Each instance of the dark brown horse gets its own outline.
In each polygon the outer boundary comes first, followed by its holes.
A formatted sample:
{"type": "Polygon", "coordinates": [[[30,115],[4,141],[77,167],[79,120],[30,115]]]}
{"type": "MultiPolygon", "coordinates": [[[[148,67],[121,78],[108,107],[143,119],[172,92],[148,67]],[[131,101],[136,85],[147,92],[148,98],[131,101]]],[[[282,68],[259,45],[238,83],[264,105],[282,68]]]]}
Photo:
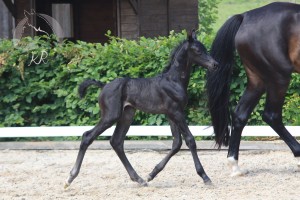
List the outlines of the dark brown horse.
{"type": "Polygon", "coordinates": [[[132,181],[136,182],[144,186],[148,184],[139,176],[131,165],[124,152],[124,139],[133,119],[136,109],[149,113],[160,114],[165,114],[169,120],[173,137],[173,145],[171,150],[167,156],[158,164],[148,176],[147,181],[151,181],[165,166],[172,156],[178,152],[182,144],[181,134],[182,134],[192,154],[197,172],[205,183],[210,183],[210,179],[206,174],[198,158],[195,141],[189,129],[185,119],[184,109],[187,103],[187,91],[192,65],[196,64],[210,69],[215,69],[217,62],[208,55],[204,45],[197,40],[193,30],[186,40],[179,45],[171,56],[171,61],[162,74],[152,78],[119,78],[107,84],[94,80],[85,80],[79,87],[79,93],[82,98],[87,88],[91,85],[95,85],[102,89],[99,99],[99,105],[101,108],[101,118],[98,124],[91,130],[84,133],[76,162],[64,187],[68,187],[77,176],[79,172],[85,153],[88,147],[98,136],[115,123],[116,127],[110,142],[115,151],[126,169],[132,181]]]}
{"type": "Polygon", "coordinates": [[[291,79],[291,73],[300,73],[300,5],[289,3],[273,3],[232,17],[220,28],[212,45],[211,55],[219,62],[218,70],[209,73],[207,77],[207,89],[209,97],[209,106],[217,144],[220,146],[229,144],[228,159],[231,164],[233,171],[233,175],[239,175],[244,173],[238,168],[238,161],[239,149],[242,131],[246,124],[249,117],[262,95],[266,92],[266,102],[264,111],[262,117],[265,122],[272,127],[277,134],[282,138],[292,151],[295,157],[300,157],[300,146],[296,139],[287,131],[282,121],[282,110],[286,93],[291,79]],[[236,49],[242,61],[246,71],[248,81],[246,89],[232,115],[231,115],[229,106],[230,80],[234,58],[234,52],[236,49]],[[228,128],[231,124],[231,130],[228,128]]]}

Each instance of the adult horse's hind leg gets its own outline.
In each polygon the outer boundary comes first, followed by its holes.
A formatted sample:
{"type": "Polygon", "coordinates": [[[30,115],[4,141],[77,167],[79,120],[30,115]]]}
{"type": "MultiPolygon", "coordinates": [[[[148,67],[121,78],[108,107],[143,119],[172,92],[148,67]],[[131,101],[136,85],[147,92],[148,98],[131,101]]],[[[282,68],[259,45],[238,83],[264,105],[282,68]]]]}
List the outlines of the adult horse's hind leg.
{"type": "Polygon", "coordinates": [[[148,175],[147,181],[150,181],[154,179],[157,174],[163,170],[166,165],[173,155],[175,155],[180,149],[182,144],[182,140],[180,132],[177,126],[170,120],[169,121],[173,138],[173,142],[171,151],[168,154],[158,165],[156,165],[152,172],[148,175]]]}
{"type": "Polygon", "coordinates": [[[228,163],[232,170],[231,176],[238,176],[242,175],[246,173],[246,171],[241,170],[238,165],[239,148],[240,144],[241,136],[243,130],[248,120],[250,115],[257,104],[265,89],[264,83],[260,79],[260,78],[250,71],[246,69],[248,77],[248,82],[247,87],[238,104],[233,114],[232,131],[230,139],[228,154],[228,163]]]}
{"type": "Polygon", "coordinates": [[[290,81],[290,78],[280,77],[281,78],[271,83],[267,90],[267,96],[265,108],[263,115],[263,120],[272,127],[275,132],[282,138],[292,151],[295,157],[300,157],[300,145],[297,141],[288,131],[285,127],[282,121],[282,109],[284,102],[285,95],[290,81]]]}
{"type": "Polygon", "coordinates": [[[138,183],[143,186],[147,186],[147,184],[136,172],[130,163],[124,151],[124,141],[126,134],[128,131],[133,119],[135,113],[135,109],[129,106],[126,106],[119,121],[117,123],[116,128],[112,136],[110,141],[111,145],[120,159],[122,163],[127,171],[132,181],[134,181],[138,183]]]}

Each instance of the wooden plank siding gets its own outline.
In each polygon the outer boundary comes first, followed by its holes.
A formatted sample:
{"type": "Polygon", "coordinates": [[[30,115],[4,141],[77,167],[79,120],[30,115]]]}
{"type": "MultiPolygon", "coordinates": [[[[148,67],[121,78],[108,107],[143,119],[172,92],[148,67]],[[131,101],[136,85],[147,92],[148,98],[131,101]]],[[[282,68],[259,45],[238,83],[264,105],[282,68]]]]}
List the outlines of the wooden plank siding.
{"type": "Polygon", "coordinates": [[[0,0],[0,11],[1,9],[0,16],[0,38],[4,38],[9,39],[7,38],[12,38],[12,34],[13,35],[11,30],[13,29],[13,18],[12,13],[15,13],[15,9],[14,9],[12,4],[13,3],[9,4],[10,1],[5,1],[3,2],[0,0]],[[8,7],[5,3],[6,2],[10,5],[8,7]],[[11,8],[7,8],[10,6],[11,8]],[[11,13],[12,8],[13,10],[11,13]]]}
{"type": "Polygon", "coordinates": [[[139,25],[138,16],[135,12],[133,8],[130,4],[128,0],[120,0],[120,8],[119,6],[120,12],[120,17],[119,21],[120,25],[120,31],[119,29],[120,35],[120,37],[130,39],[135,39],[139,37],[139,25]]]}
{"type": "Polygon", "coordinates": [[[175,32],[179,32],[184,29],[189,30],[193,29],[193,28],[197,29],[198,27],[198,0],[191,0],[187,1],[179,0],[170,0],[169,3],[169,25],[170,30],[174,30],[175,32]]]}
{"type": "MultiPolygon", "coordinates": [[[[70,39],[87,41],[88,42],[98,42],[105,43],[108,39],[105,35],[109,29],[113,35],[129,39],[136,39],[141,36],[150,37],[167,36],[172,29],[176,32],[180,32],[184,29],[189,30],[193,28],[198,28],[198,0],[83,0],[85,1],[77,0],[14,0],[16,20],[16,26],[24,17],[24,10],[31,11],[31,9],[35,9],[37,13],[46,14],[52,16],[52,4],[65,3],[72,4],[73,10],[74,38],[68,38],[70,39]]],[[[33,19],[32,23],[48,31],[43,20],[40,24],[38,19],[33,19]]],[[[30,35],[32,36],[36,34],[29,29],[25,31],[24,36],[30,35]]]]}
{"type": "Polygon", "coordinates": [[[120,0],[120,37],[130,39],[136,39],[141,36],[150,37],[164,36],[168,35],[171,30],[173,30],[176,32],[180,32],[185,29],[190,30],[194,28],[197,29],[198,27],[198,0],[191,0],[187,1],[183,0],[138,0],[138,11],[136,14],[133,8],[130,4],[128,0],[120,0]]]}
{"type": "Polygon", "coordinates": [[[168,35],[169,30],[168,29],[168,0],[140,0],[139,3],[140,3],[139,7],[140,27],[140,35],[142,36],[149,37],[164,36],[168,35]]]}
{"type": "Polygon", "coordinates": [[[115,5],[114,1],[110,0],[102,0],[100,4],[98,0],[89,0],[87,1],[80,2],[79,9],[79,13],[77,25],[80,27],[77,38],[89,42],[94,42],[105,41],[108,39],[105,35],[109,29],[113,33],[111,34],[116,35],[117,34],[116,27],[117,26],[116,21],[116,16],[115,5]]]}

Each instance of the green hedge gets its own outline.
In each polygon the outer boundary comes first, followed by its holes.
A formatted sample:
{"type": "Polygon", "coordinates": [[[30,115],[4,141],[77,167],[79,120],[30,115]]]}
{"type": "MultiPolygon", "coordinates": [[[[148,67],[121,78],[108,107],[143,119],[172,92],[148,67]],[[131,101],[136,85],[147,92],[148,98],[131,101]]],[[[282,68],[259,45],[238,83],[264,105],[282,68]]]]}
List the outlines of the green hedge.
{"type": "MultiPolygon", "coordinates": [[[[97,88],[89,88],[87,96],[82,100],[79,99],[77,92],[77,87],[84,79],[93,78],[101,81],[107,83],[118,77],[151,77],[161,72],[168,62],[171,51],[175,47],[185,38],[185,33],[176,34],[172,33],[167,37],[151,39],[141,38],[137,41],[121,39],[110,36],[110,43],[102,45],[98,43],[89,43],[78,41],[75,43],[70,42],[58,43],[53,38],[37,37],[33,39],[24,37],[16,47],[11,40],[0,40],[0,62],[1,68],[0,89],[1,93],[0,104],[0,126],[38,126],[45,125],[49,126],[62,125],[94,125],[99,119],[99,110],[97,102],[99,91],[97,88]],[[32,57],[42,56],[43,51],[48,53],[45,63],[36,64],[30,63],[32,57]]],[[[205,124],[209,123],[205,109],[204,84],[204,76],[205,72],[196,69],[191,80],[190,90],[191,96],[191,103],[188,110],[189,120],[192,123],[200,123],[205,124]]],[[[165,117],[160,115],[149,115],[144,113],[138,112],[135,118],[134,124],[145,124],[149,125],[154,124],[160,125],[166,123],[165,117]]]]}
{"type": "MultiPolygon", "coordinates": [[[[137,41],[116,38],[108,35],[110,42],[104,45],[97,43],[88,43],[79,41],[75,43],[69,42],[58,43],[54,38],[38,37],[33,38],[23,38],[17,46],[10,40],[0,40],[0,89],[1,93],[0,104],[0,126],[31,126],[94,125],[99,121],[99,108],[97,102],[99,90],[93,87],[89,88],[87,96],[80,101],[77,92],[78,84],[88,78],[93,78],[106,83],[118,77],[151,77],[161,72],[167,64],[172,50],[186,37],[184,33],[175,34],[171,32],[169,36],[151,39],[141,38],[137,41]],[[48,56],[45,61],[38,64],[31,63],[32,56],[36,57],[41,56],[47,51],[48,56]]],[[[186,111],[188,124],[197,125],[210,125],[210,120],[204,86],[205,82],[205,70],[196,68],[192,74],[188,90],[189,96],[189,103],[186,111]]],[[[284,118],[287,124],[300,125],[299,110],[300,100],[299,93],[300,77],[295,75],[290,87],[285,106],[284,118]]],[[[236,104],[245,87],[246,79],[245,72],[239,63],[234,71],[234,80],[232,86],[232,105],[236,104]]],[[[153,115],[137,112],[135,118],[134,124],[145,125],[160,125],[168,123],[163,115],[153,115]]],[[[260,100],[260,105],[254,112],[248,124],[263,124],[260,115],[263,109],[264,100],[260,100]]],[[[209,48],[211,39],[205,38],[203,42],[209,48]]]]}

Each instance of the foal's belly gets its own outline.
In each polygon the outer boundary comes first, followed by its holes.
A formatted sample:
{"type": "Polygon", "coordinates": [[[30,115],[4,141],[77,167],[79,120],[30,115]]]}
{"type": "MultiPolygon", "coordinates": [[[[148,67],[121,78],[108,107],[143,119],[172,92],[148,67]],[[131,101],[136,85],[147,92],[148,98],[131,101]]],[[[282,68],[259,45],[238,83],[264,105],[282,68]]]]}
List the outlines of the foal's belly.
{"type": "Polygon", "coordinates": [[[123,108],[127,107],[125,106],[130,106],[134,108],[143,112],[149,113],[152,114],[165,114],[166,112],[166,110],[163,104],[154,104],[150,102],[145,102],[143,103],[135,100],[130,102],[126,101],[125,100],[123,108]]]}

